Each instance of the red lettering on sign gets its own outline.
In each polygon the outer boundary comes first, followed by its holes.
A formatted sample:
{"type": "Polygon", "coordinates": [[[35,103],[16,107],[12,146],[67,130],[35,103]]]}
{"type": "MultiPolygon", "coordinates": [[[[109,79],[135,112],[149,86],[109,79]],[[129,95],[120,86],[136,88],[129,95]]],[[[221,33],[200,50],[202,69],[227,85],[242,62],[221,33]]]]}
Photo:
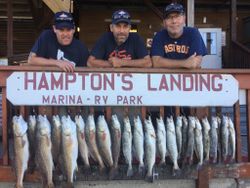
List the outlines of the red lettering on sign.
{"type": "Polygon", "coordinates": [[[184,74],[183,77],[183,82],[182,80],[183,84],[183,91],[192,91],[193,89],[193,85],[194,81],[193,80],[193,76],[188,74],[184,74]],[[190,84],[189,86],[188,88],[187,82],[188,84],[188,79],[190,84]]]}
{"type": "Polygon", "coordinates": [[[48,96],[44,96],[43,94],[42,99],[42,103],[45,104],[49,104],[50,102],[50,97],[48,96]]]}
{"type": "Polygon", "coordinates": [[[95,104],[100,104],[100,101],[101,97],[99,96],[95,96],[95,104]]]}
{"type": "Polygon", "coordinates": [[[164,90],[168,91],[169,90],[168,87],[166,77],[167,76],[163,75],[162,76],[160,83],[159,90],[162,91],[160,90],[164,90]]]}
{"type": "Polygon", "coordinates": [[[216,74],[214,75],[212,75],[212,90],[215,91],[222,91],[222,85],[223,84],[219,83],[216,88],[215,82],[216,84],[216,79],[222,80],[222,75],[216,74]]]}
{"type": "Polygon", "coordinates": [[[101,74],[96,73],[92,73],[94,74],[91,74],[91,89],[94,90],[101,90],[102,88],[102,79],[101,74]]]}
{"type": "Polygon", "coordinates": [[[156,91],[157,89],[158,88],[153,88],[151,85],[151,76],[149,73],[147,76],[147,83],[148,85],[147,86],[149,91],[156,91]]]}
{"type": "Polygon", "coordinates": [[[38,90],[45,89],[45,90],[49,90],[49,86],[46,78],[46,74],[43,72],[41,76],[41,79],[38,86],[38,90]]]}
{"type": "Polygon", "coordinates": [[[126,91],[131,91],[133,88],[133,83],[130,79],[129,81],[128,79],[133,77],[132,74],[126,73],[127,74],[122,74],[121,78],[122,82],[122,83],[126,84],[126,86],[122,86],[122,89],[126,91]]]}
{"type": "Polygon", "coordinates": [[[55,88],[58,89],[63,90],[63,73],[61,73],[58,79],[55,78],[54,73],[51,73],[51,90],[54,90],[55,88]]]}
{"type": "Polygon", "coordinates": [[[33,78],[30,78],[29,80],[28,76],[28,72],[25,72],[24,79],[24,89],[27,90],[28,88],[28,84],[29,82],[32,83],[33,87],[32,86],[33,90],[36,90],[36,72],[33,72],[33,78]]]}
{"type": "Polygon", "coordinates": [[[205,75],[208,76],[205,78],[203,78],[204,75],[200,75],[200,83],[199,81],[200,85],[200,91],[203,91],[203,87],[204,85],[208,92],[209,90],[210,92],[210,81],[209,77],[210,79],[210,74],[205,75]]]}
{"type": "Polygon", "coordinates": [[[104,88],[102,89],[107,90],[108,85],[110,88],[110,89],[114,90],[115,81],[114,76],[114,72],[113,74],[112,72],[111,77],[110,79],[107,74],[104,74],[103,80],[104,84],[104,88]]]}
{"type": "Polygon", "coordinates": [[[82,90],[85,90],[85,88],[86,84],[85,86],[86,81],[86,77],[89,76],[89,73],[79,73],[78,75],[82,77],[82,90]]]}
{"type": "Polygon", "coordinates": [[[69,84],[72,83],[76,82],[76,74],[74,73],[66,73],[65,88],[67,91],[69,87],[69,84]]]}
{"type": "Polygon", "coordinates": [[[181,76],[179,73],[177,76],[177,80],[174,76],[174,75],[171,74],[170,77],[170,86],[171,90],[174,90],[174,86],[175,86],[179,89],[177,90],[181,90],[181,76]]]}

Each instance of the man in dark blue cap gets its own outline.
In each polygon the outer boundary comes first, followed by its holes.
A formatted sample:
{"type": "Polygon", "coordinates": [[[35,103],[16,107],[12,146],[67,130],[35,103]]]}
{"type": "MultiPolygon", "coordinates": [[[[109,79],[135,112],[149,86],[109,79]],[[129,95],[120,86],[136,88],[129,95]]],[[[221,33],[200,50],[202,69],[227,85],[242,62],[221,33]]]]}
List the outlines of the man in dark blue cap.
{"type": "Polygon", "coordinates": [[[112,22],[110,25],[110,32],[105,33],[97,42],[91,52],[87,63],[89,67],[151,67],[152,64],[145,45],[143,41],[140,36],[136,33],[130,33],[131,25],[130,15],[127,11],[123,10],[118,10],[113,13],[112,18],[112,22]]]}
{"type": "Polygon", "coordinates": [[[185,27],[185,13],[184,9],[182,5],[177,3],[172,3],[166,7],[164,11],[164,19],[163,21],[164,29],[156,34],[153,40],[151,51],[152,58],[154,67],[173,68],[180,68],[195,69],[201,67],[202,57],[207,54],[206,48],[199,32],[196,28],[185,27]]]}
{"type": "Polygon", "coordinates": [[[74,38],[75,26],[73,18],[71,14],[67,12],[62,11],[56,13],[54,17],[54,24],[52,30],[45,30],[39,37],[32,48],[28,60],[29,65],[48,66],[56,66],[60,68],[66,72],[73,72],[76,66],[86,66],[86,63],[89,56],[88,50],[84,44],[78,40],[74,38]]]}

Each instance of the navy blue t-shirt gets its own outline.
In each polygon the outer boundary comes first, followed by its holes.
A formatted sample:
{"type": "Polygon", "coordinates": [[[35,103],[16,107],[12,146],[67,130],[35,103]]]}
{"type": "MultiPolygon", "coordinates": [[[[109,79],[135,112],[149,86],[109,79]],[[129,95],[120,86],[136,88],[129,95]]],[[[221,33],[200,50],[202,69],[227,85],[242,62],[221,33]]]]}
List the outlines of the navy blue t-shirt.
{"type": "Polygon", "coordinates": [[[46,30],[41,33],[41,34],[35,43],[31,50],[31,52],[35,52],[38,57],[43,57],[49,59],[66,60],[74,62],[76,66],[86,66],[86,63],[89,56],[89,52],[86,46],[80,41],[74,38],[73,39],[70,45],[64,46],[58,43],[56,36],[56,34],[52,31],[54,30],[46,30]]]}
{"type": "Polygon", "coordinates": [[[189,57],[195,53],[195,51],[197,55],[199,55],[203,56],[207,54],[207,50],[198,29],[189,27],[184,27],[183,33],[181,37],[176,39],[170,37],[167,31],[167,30],[164,29],[157,33],[153,39],[153,41],[151,51],[151,56],[159,56],[170,59],[185,59],[189,57]]]}
{"type": "Polygon", "coordinates": [[[90,54],[96,58],[97,59],[107,60],[111,57],[117,57],[123,59],[139,59],[143,58],[148,55],[148,53],[145,45],[142,39],[138,34],[134,33],[129,33],[129,36],[127,40],[122,44],[118,46],[116,42],[112,32],[108,32],[104,34],[103,34],[99,40],[96,43],[90,54]]]}

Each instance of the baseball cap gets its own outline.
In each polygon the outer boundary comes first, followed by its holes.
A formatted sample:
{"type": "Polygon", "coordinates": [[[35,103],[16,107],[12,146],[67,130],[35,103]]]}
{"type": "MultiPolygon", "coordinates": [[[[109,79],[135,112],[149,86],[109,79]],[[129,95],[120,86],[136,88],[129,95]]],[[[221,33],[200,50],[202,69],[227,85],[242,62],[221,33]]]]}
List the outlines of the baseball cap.
{"type": "Polygon", "coordinates": [[[182,5],[177,3],[172,3],[168,5],[167,5],[165,9],[164,10],[164,18],[165,18],[171,13],[175,12],[180,13],[184,13],[184,9],[182,5]]]}
{"type": "Polygon", "coordinates": [[[63,11],[55,13],[54,20],[54,24],[56,28],[56,29],[60,29],[65,28],[74,29],[75,26],[73,18],[71,14],[72,13],[64,12],[66,11],[63,11]]]}
{"type": "Polygon", "coordinates": [[[119,11],[115,11],[112,16],[112,24],[116,24],[122,22],[124,22],[128,24],[131,24],[130,17],[129,13],[127,11],[123,10],[117,10],[119,11]]]}

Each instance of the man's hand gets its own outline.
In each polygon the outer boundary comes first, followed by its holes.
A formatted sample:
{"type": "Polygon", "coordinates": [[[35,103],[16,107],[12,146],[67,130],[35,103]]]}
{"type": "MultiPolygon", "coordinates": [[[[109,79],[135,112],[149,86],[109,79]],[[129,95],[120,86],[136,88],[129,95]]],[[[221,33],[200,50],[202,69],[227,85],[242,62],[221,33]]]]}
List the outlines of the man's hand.
{"type": "Polygon", "coordinates": [[[185,64],[185,68],[192,69],[199,69],[201,68],[201,64],[202,58],[201,56],[197,56],[196,53],[196,52],[186,60],[187,62],[185,64]]]}
{"type": "Polygon", "coordinates": [[[56,60],[57,62],[56,61],[56,66],[63,70],[65,72],[74,72],[75,67],[74,64],[68,61],[62,60],[56,60]]]}
{"type": "Polygon", "coordinates": [[[122,59],[115,57],[111,57],[107,60],[113,65],[113,67],[117,68],[122,67],[122,59]]]}

